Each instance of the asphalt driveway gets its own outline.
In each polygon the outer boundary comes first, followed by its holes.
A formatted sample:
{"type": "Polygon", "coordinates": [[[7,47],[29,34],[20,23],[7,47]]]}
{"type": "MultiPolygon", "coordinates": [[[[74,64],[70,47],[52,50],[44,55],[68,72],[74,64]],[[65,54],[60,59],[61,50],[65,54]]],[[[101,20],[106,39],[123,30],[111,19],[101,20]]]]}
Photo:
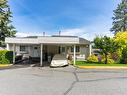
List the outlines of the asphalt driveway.
{"type": "Polygon", "coordinates": [[[14,69],[0,70],[0,95],[127,95],[127,90],[126,92],[127,86],[127,70],[90,70],[78,69],[71,66],[68,67],[60,68],[39,67],[34,67],[20,68],[14,69]]]}

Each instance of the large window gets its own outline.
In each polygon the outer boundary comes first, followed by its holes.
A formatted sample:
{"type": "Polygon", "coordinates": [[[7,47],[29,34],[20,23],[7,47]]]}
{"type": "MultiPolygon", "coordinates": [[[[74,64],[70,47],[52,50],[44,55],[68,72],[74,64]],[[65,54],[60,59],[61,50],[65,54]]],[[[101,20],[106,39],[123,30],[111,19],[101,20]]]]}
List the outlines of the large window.
{"type": "Polygon", "coordinates": [[[74,48],[72,46],[71,48],[71,52],[74,52],[74,48]]]}
{"type": "MultiPolygon", "coordinates": [[[[80,52],[80,46],[76,46],[76,52],[80,52]]],[[[74,47],[71,47],[71,52],[74,52],[74,47]]]]}
{"type": "Polygon", "coordinates": [[[26,47],[24,46],[20,46],[20,51],[24,52],[25,50],[26,52],[26,47]]]}
{"type": "Polygon", "coordinates": [[[62,53],[65,52],[65,47],[62,47],[62,53]]]}
{"type": "Polygon", "coordinates": [[[76,46],[76,52],[80,52],[80,47],[78,46],[76,46]]]}

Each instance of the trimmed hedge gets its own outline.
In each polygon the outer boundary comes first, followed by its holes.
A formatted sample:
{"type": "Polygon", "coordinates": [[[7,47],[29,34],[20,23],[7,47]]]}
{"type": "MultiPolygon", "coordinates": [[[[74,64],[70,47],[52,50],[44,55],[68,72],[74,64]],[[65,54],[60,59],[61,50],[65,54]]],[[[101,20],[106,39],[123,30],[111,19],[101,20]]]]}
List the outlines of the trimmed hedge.
{"type": "Polygon", "coordinates": [[[4,50],[0,50],[0,64],[11,64],[13,60],[13,51],[4,50]]]}

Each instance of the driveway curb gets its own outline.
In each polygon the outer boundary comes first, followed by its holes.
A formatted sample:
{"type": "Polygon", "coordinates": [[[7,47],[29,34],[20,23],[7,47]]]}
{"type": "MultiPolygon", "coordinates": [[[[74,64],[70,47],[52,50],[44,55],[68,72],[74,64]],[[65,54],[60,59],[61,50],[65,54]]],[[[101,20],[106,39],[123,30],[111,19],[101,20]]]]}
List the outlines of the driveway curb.
{"type": "Polygon", "coordinates": [[[8,67],[14,65],[12,64],[0,64],[0,68],[4,67],[8,67]]]}
{"type": "Polygon", "coordinates": [[[75,66],[82,69],[127,69],[127,67],[121,66],[75,66]]]}

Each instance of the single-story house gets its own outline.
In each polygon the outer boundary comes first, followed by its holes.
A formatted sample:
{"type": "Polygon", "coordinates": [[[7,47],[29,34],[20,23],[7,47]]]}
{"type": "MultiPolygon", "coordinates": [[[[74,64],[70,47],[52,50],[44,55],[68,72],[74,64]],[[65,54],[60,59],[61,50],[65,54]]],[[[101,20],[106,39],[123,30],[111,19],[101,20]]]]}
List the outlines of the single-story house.
{"type": "Polygon", "coordinates": [[[15,64],[15,58],[16,54],[21,54],[26,53],[30,55],[31,57],[40,58],[40,65],[42,66],[44,61],[47,61],[49,56],[53,57],[56,54],[62,54],[67,55],[68,53],[72,55],[73,57],[74,65],[76,61],[76,58],[80,58],[82,55],[86,55],[85,56],[84,60],[85,59],[90,55],[91,55],[91,45],[90,41],[86,40],[86,39],[75,36],[31,36],[27,37],[9,37],[5,38],[5,41],[7,50],[12,50],[13,52],[13,61],[15,64]]]}

